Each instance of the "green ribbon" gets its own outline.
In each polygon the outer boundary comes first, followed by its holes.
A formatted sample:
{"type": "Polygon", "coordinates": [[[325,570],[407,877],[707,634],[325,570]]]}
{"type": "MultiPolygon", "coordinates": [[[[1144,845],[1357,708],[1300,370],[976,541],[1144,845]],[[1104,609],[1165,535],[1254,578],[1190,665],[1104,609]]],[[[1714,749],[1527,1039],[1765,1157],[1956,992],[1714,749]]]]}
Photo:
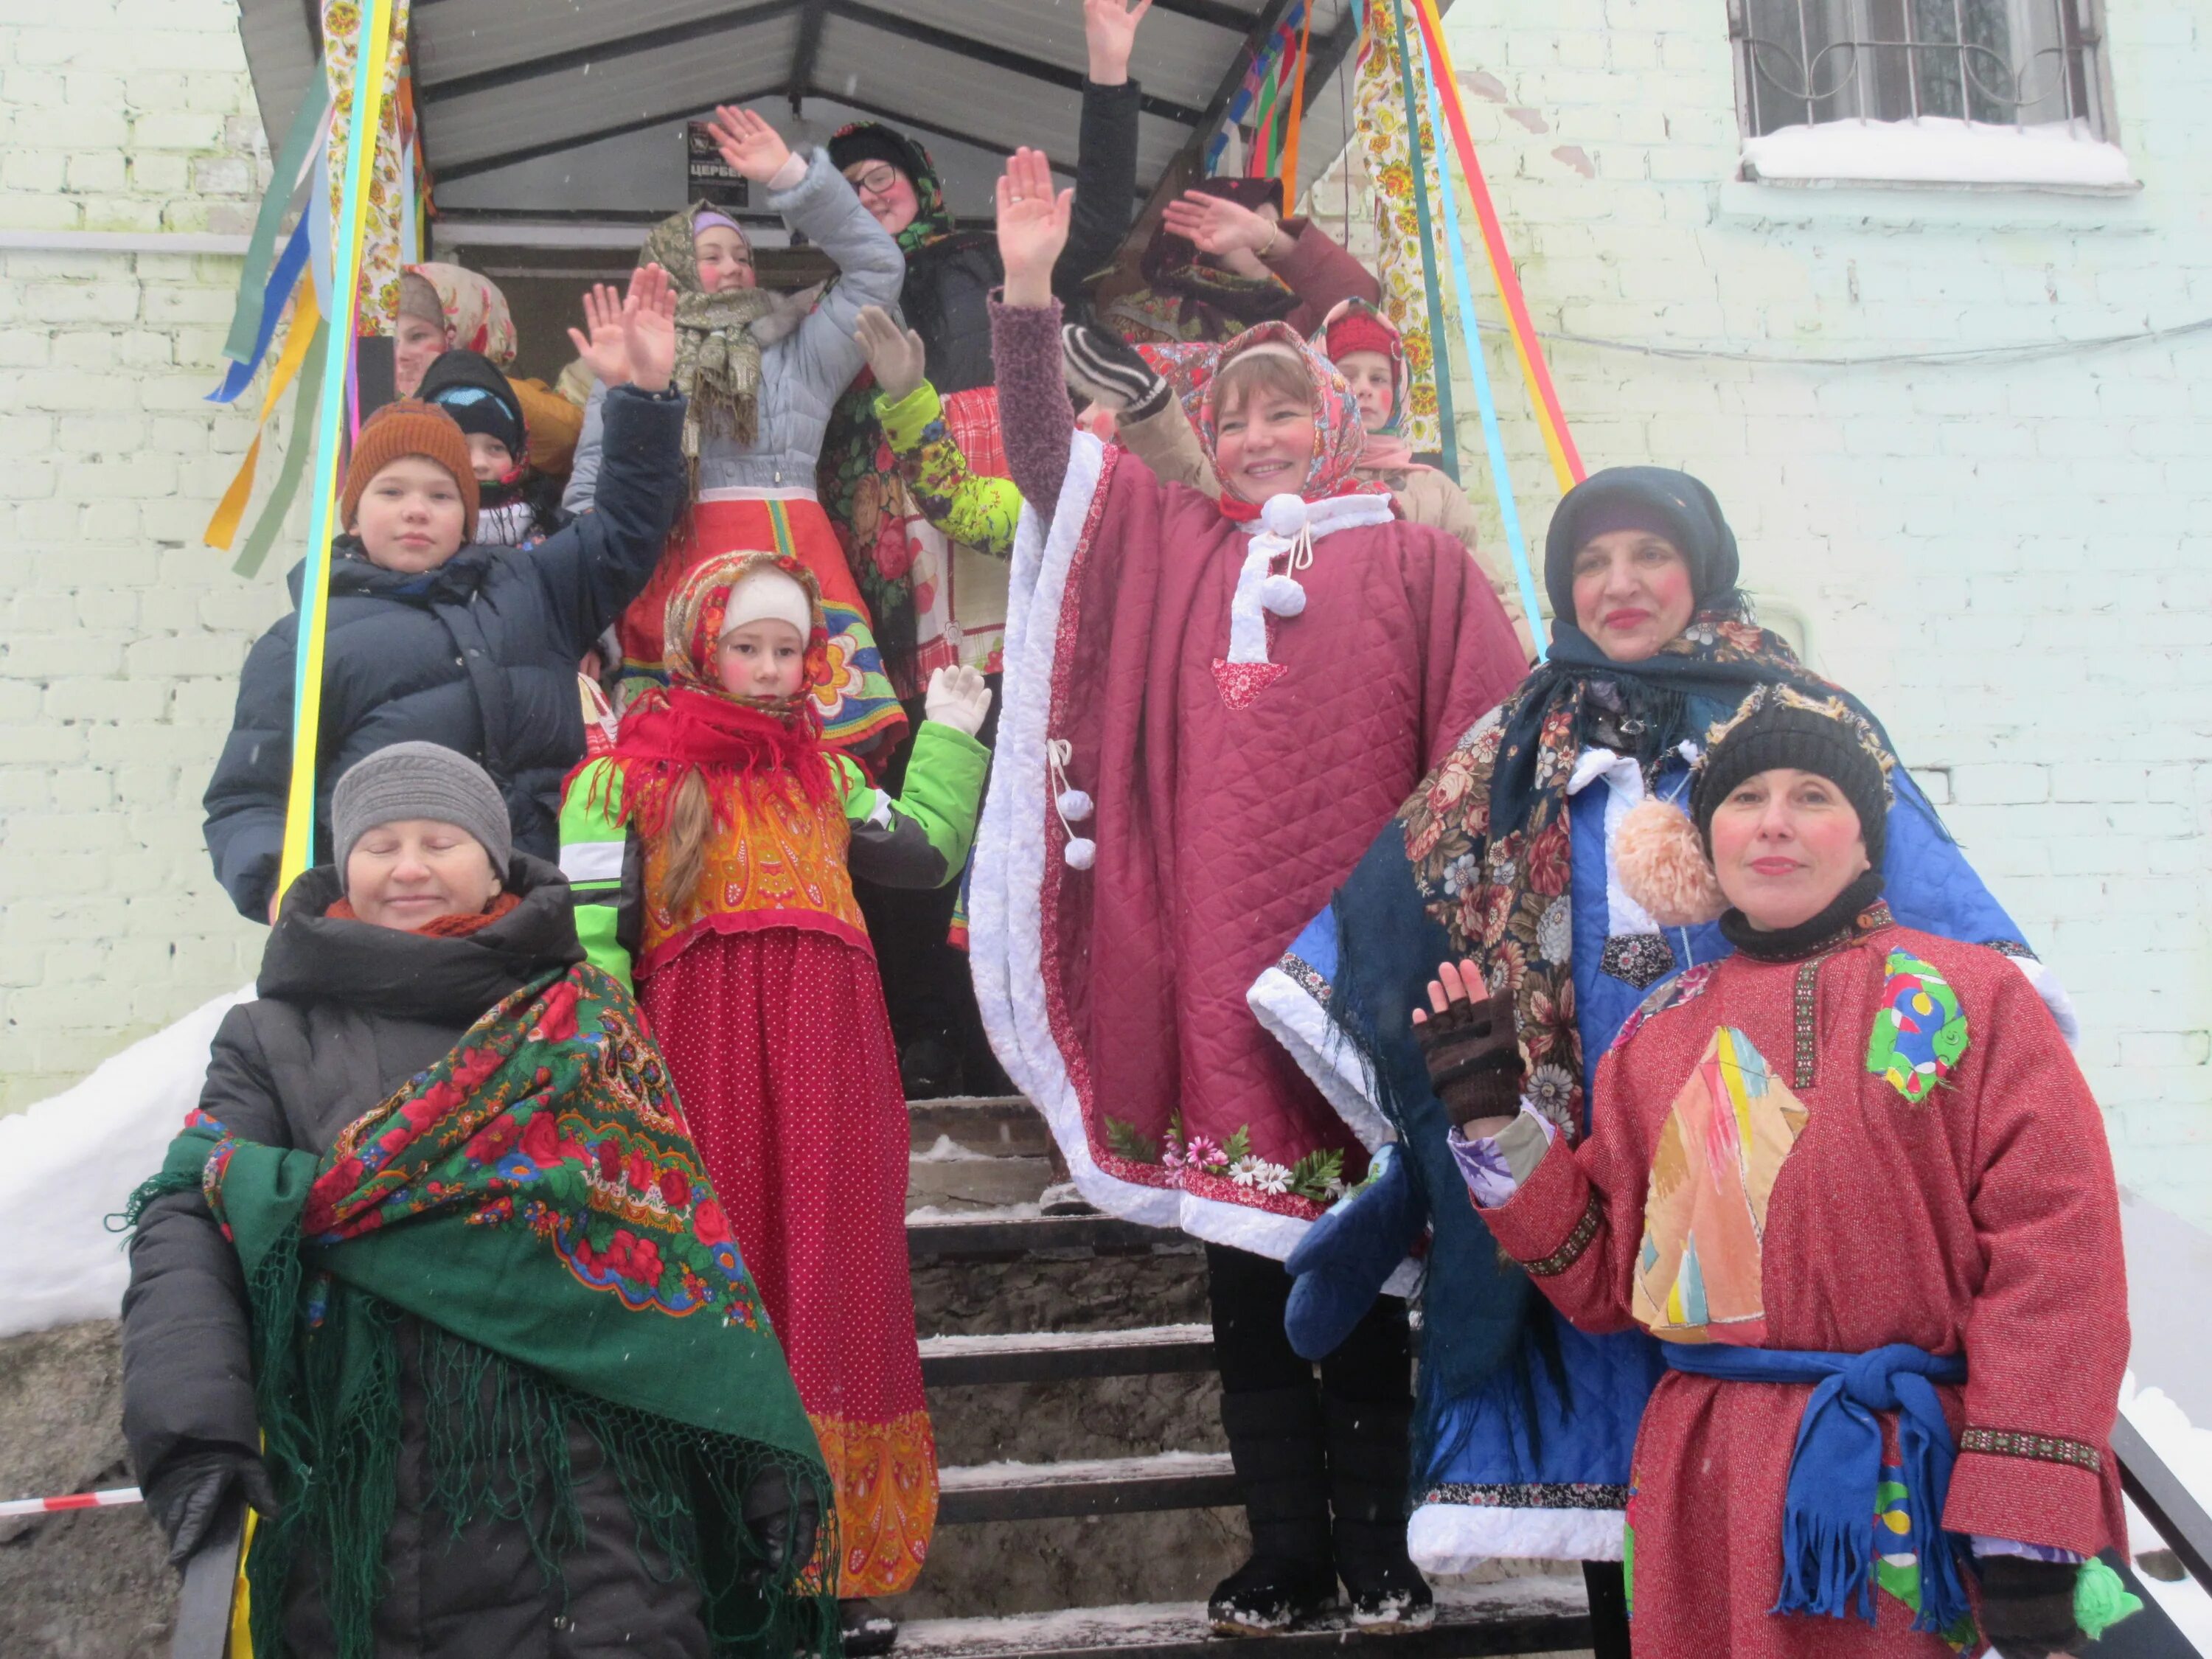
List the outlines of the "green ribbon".
{"type": "Polygon", "coordinates": [[[319,58],[301,107],[274,161],[270,187],[261,203],[245,257],[233,319],[222,352],[231,361],[242,363],[251,360],[262,319],[265,289],[283,218],[298,191],[307,153],[319,133],[329,108],[327,78],[319,58]]]}
{"type": "Polygon", "coordinates": [[[281,531],[296,496],[312,448],[312,422],[324,372],[328,321],[320,321],[301,370],[286,437],[286,449],[278,473],[263,509],[233,567],[235,573],[248,577],[257,574],[281,531]]]}

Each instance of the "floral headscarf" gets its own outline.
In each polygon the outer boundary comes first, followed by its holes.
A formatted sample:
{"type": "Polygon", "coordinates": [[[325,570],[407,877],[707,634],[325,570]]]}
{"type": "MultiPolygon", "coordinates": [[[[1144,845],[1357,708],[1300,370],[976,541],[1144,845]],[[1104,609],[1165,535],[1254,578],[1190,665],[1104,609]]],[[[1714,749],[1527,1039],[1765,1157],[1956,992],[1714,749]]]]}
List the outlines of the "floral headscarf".
{"type": "MultiPolygon", "coordinates": [[[[634,702],[622,720],[608,772],[620,781],[618,817],[652,837],[665,830],[678,785],[696,769],[704,775],[720,826],[732,827],[738,797],[755,795],[764,785],[793,790],[811,808],[827,811],[838,799],[815,691],[830,682],[828,635],[819,586],[801,561],[768,551],[735,551],[710,559],[696,568],[670,597],[665,615],[665,663],[670,684],[649,688],[634,702]],[[740,696],[725,690],[714,667],[732,594],[750,575],[773,568],[799,583],[808,597],[812,618],[801,686],[788,697],[768,699],[740,696]]],[[[594,790],[605,788],[610,779],[603,773],[594,790]]]]}
{"type": "MultiPolygon", "coordinates": [[[[1366,439],[1357,402],[1346,380],[1310,343],[1285,322],[1271,320],[1245,331],[1219,347],[1198,386],[1197,431],[1208,460],[1218,474],[1217,398],[1222,373],[1239,356],[1258,347],[1287,348],[1305,367],[1310,379],[1317,430],[1315,451],[1298,494],[1308,501],[1358,493],[1388,493],[1384,485],[1358,477],[1357,471],[1364,459],[1366,439]]],[[[1255,516],[1258,505],[1247,515],[1224,495],[1224,509],[1233,516],[1255,516]]]]}
{"type": "Polygon", "coordinates": [[[435,291],[452,335],[451,347],[479,352],[501,369],[512,365],[517,352],[517,337],[507,300],[498,287],[482,275],[454,264],[432,262],[407,266],[408,273],[422,277],[435,291]]]}

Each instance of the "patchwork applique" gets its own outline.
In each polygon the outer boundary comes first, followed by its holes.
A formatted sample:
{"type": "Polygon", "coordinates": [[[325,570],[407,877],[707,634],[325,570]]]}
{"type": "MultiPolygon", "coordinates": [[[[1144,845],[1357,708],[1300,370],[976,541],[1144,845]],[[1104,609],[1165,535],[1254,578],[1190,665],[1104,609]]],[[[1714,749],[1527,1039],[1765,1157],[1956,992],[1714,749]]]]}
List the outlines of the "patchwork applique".
{"type": "Polygon", "coordinates": [[[1808,1114],[1741,1029],[1720,1026],[1675,1099],[1654,1152],[1645,1206],[1645,1231],[1638,1250],[1632,1283],[1632,1316],[1655,1335],[1674,1340],[1722,1340],[1754,1346],[1764,1338],[1763,1237],[1771,1194],[1780,1170],[1808,1120],[1808,1114]]]}
{"type": "Polygon", "coordinates": [[[1869,1073],[1885,1078],[1907,1102],[1917,1103],[1948,1076],[1969,1046],[1967,1024],[1954,992],[1934,966],[1903,951],[1892,951],[1887,963],[1887,979],[1871,1030],[1866,1065],[1869,1073]]]}
{"type": "MultiPolygon", "coordinates": [[[[1912,1498],[1904,1482],[1902,1465],[1884,1465],[1876,1493],[1875,1559],[1872,1571],[1876,1586],[1917,1615],[1922,1607],[1922,1577],[1919,1560],[1911,1544],[1912,1498]]],[[[1963,1652],[1976,1638],[1972,1614],[1964,1613],[1940,1638],[1955,1651],[1963,1652]]]]}

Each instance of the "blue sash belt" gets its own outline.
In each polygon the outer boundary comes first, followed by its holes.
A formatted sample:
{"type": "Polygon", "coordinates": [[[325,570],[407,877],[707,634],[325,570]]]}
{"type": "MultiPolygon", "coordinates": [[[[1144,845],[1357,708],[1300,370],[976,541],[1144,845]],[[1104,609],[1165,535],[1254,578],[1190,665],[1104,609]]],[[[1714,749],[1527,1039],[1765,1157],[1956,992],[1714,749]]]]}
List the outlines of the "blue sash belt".
{"type": "Polygon", "coordinates": [[[1784,1571],[1775,1613],[1805,1612],[1843,1618],[1854,1607],[1869,1625],[1875,1621],[1872,1562],[1883,1442],[1876,1412],[1895,1411],[1908,1497],[1911,1543],[1919,1565],[1921,1604],[1911,1627],[1940,1633],[1969,1608],[1954,1548],[1940,1528],[1956,1449],[1934,1383],[1965,1382],[1968,1370],[1963,1356],[1937,1357],[1909,1344],[1892,1344],[1860,1354],[1662,1342],[1666,1363],[1674,1370],[1728,1381],[1815,1384],[1800,1421],[1789,1472],[1783,1532],[1784,1571]]]}

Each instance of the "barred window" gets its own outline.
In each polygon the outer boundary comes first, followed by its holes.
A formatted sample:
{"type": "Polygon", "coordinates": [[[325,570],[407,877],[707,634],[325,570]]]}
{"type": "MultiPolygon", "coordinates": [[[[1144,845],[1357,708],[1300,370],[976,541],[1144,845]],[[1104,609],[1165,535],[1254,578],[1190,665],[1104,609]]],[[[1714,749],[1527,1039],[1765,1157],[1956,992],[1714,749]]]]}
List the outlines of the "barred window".
{"type": "Polygon", "coordinates": [[[1784,128],[1851,119],[1891,122],[1935,117],[2005,127],[2066,124],[2087,138],[2109,137],[2099,54],[2102,32],[2095,0],[1729,0],[1731,32],[1738,44],[1746,132],[1753,139],[1784,128]]]}

